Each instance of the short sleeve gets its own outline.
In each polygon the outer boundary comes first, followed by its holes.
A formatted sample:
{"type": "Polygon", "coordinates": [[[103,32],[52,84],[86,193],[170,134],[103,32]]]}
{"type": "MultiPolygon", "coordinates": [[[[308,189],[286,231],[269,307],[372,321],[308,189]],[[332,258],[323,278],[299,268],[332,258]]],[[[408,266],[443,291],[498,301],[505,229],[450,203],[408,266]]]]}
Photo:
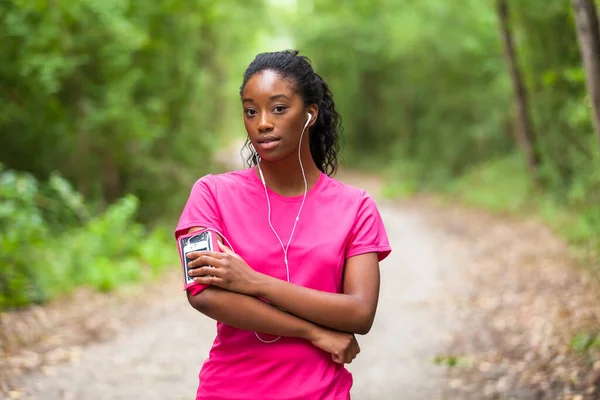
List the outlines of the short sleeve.
{"type": "MultiPolygon", "coordinates": [[[[203,227],[212,229],[222,233],[222,224],[218,206],[216,186],[212,175],[207,175],[196,182],[193,187],[181,215],[175,231],[175,237],[177,241],[180,236],[187,233],[190,228],[197,227],[203,227]]],[[[197,283],[193,283],[190,285],[185,285],[185,288],[193,297],[209,286],[197,283]]],[[[180,260],[183,256],[180,253],[180,260]]]]}
{"type": "Polygon", "coordinates": [[[176,238],[185,233],[191,228],[200,226],[213,229],[219,232],[223,232],[221,218],[218,206],[217,195],[217,189],[212,175],[207,175],[195,182],[191,190],[190,195],[180,217],[175,233],[176,238]]]}
{"type": "Polygon", "coordinates": [[[380,214],[374,201],[366,192],[362,192],[354,225],[350,233],[350,238],[347,245],[345,259],[358,255],[373,252],[378,253],[378,260],[381,261],[387,257],[390,253],[391,249],[385,228],[380,214]]]}

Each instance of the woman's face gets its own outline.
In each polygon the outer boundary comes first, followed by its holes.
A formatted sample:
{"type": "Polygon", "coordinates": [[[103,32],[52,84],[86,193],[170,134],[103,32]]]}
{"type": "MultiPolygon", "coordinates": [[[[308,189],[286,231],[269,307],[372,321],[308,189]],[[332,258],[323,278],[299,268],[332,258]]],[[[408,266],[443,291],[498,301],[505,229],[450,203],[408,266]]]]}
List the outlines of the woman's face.
{"type": "MultiPolygon", "coordinates": [[[[306,108],[302,99],[293,86],[290,80],[283,78],[273,70],[264,70],[253,75],[248,81],[242,92],[242,102],[244,114],[244,122],[250,141],[263,160],[273,161],[282,159],[297,151],[303,127],[308,118],[307,113],[312,111],[311,126],[316,118],[316,110],[306,108]]],[[[303,136],[303,145],[308,146],[308,126],[303,136]]]]}

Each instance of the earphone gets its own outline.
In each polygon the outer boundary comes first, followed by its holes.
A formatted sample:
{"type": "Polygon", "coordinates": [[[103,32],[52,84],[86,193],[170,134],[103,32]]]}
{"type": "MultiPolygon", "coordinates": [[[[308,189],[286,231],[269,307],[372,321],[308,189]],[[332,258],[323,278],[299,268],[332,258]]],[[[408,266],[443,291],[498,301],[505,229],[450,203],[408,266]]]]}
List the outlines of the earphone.
{"type": "MultiPolygon", "coordinates": [[[[301,146],[303,135],[306,128],[310,122],[312,118],[311,112],[307,113],[308,118],[303,128],[300,139],[299,152],[299,160],[303,175],[305,183],[305,187],[306,185],[306,180],[303,167],[300,156],[301,146]]],[[[260,168],[259,162],[257,162],[257,167],[258,165],[259,172],[263,185],[266,186],[264,176],[261,169],[260,168]]],[[[256,155],[257,153],[253,146],[252,147],[253,150],[256,155]]]]}
{"type": "MultiPolygon", "coordinates": [[[[252,147],[256,155],[257,165],[264,188],[268,206],[268,222],[274,234],[278,240],[283,250],[286,269],[286,276],[287,282],[290,282],[289,266],[288,264],[287,253],[301,213],[306,199],[307,191],[308,187],[305,173],[301,159],[301,146],[304,133],[309,124],[312,119],[312,113],[307,113],[308,119],[305,123],[301,134],[298,152],[298,156],[305,186],[303,198],[290,235],[287,246],[284,246],[282,241],[272,225],[271,218],[271,208],[270,201],[264,176],[260,167],[260,159],[257,155],[256,150],[252,147]]],[[[215,229],[206,227],[201,231],[211,231],[221,236],[231,250],[235,252],[234,247],[223,233],[215,229]]],[[[281,335],[272,340],[265,340],[261,338],[257,332],[254,332],[258,340],[266,344],[273,343],[280,339],[281,335]]]]}
{"type": "MultiPolygon", "coordinates": [[[[294,221],[294,223],[287,245],[285,246],[273,226],[271,220],[271,207],[266,184],[260,165],[260,160],[257,161],[257,165],[266,196],[268,208],[268,220],[270,227],[280,244],[284,253],[284,260],[286,268],[286,276],[287,282],[290,282],[290,277],[288,260],[287,256],[289,247],[299,219],[302,210],[306,199],[307,191],[308,187],[305,173],[301,159],[301,146],[304,133],[308,125],[312,119],[312,113],[307,113],[308,118],[302,130],[298,151],[298,157],[303,177],[305,188],[303,198],[297,215],[294,221]]],[[[257,339],[264,343],[274,343],[282,337],[280,336],[272,340],[264,340],[255,332],[257,339]]]]}

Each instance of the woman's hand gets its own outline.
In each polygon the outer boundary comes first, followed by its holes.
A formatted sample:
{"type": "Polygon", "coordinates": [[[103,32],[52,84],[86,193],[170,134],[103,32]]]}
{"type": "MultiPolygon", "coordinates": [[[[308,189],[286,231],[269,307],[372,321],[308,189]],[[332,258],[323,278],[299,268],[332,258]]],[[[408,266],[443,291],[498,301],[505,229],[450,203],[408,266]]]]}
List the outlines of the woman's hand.
{"type": "Polygon", "coordinates": [[[311,338],[309,339],[313,345],[331,354],[333,361],[340,364],[351,363],[360,351],[359,345],[354,335],[349,333],[341,332],[319,327],[315,331],[311,338]]]}
{"type": "Polygon", "coordinates": [[[194,281],[203,284],[217,286],[230,291],[253,296],[256,296],[260,283],[261,274],[255,271],[238,255],[229,248],[220,242],[217,243],[222,252],[205,251],[188,253],[187,257],[195,260],[188,263],[189,270],[189,275],[194,278],[194,281]]]}

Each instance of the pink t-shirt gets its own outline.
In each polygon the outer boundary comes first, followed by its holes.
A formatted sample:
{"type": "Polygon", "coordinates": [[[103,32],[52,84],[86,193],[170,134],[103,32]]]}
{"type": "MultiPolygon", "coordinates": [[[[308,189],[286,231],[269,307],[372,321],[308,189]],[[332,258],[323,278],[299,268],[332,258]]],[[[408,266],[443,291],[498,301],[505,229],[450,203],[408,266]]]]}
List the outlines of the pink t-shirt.
{"type": "MultiPolygon", "coordinates": [[[[345,367],[332,361],[331,355],[317,348],[305,339],[283,337],[271,344],[261,343],[252,332],[241,330],[218,322],[216,337],[209,355],[200,372],[197,399],[207,400],[240,399],[285,400],[348,400],[353,377],[345,367]]],[[[309,191],[288,251],[289,273],[291,283],[323,291],[341,293],[343,269],[347,258],[364,253],[376,252],[382,261],[391,251],[383,223],[374,201],[363,191],[344,184],[321,173],[315,185],[309,191]]],[[[268,211],[264,187],[252,168],[218,175],[208,175],[195,182],[175,232],[176,237],[187,232],[189,228],[199,226],[215,229],[228,239],[236,252],[255,270],[286,281],[286,270],[283,251],[268,223],[268,211]]],[[[268,189],[271,206],[271,221],[282,241],[286,245],[303,196],[291,197],[282,196],[268,189]]],[[[199,285],[189,289],[199,293],[203,288],[199,285]]],[[[261,334],[261,338],[268,340],[274,336],[261,334]]]]}

